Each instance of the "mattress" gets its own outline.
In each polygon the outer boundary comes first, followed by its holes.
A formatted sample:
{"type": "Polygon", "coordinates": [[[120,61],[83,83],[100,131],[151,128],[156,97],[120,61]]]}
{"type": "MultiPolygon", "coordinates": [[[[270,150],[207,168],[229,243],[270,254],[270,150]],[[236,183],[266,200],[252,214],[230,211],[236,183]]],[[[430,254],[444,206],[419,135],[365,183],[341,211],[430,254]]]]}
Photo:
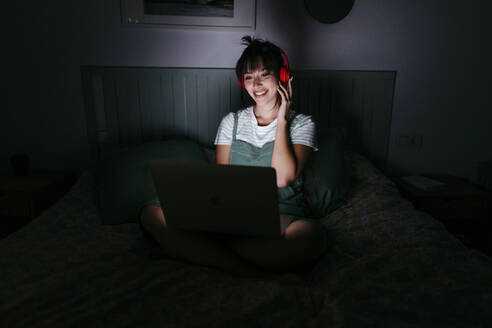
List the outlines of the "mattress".
{"type": "Polygon", "coordinates": [[[349,202],[320,220],[329,233],[329,249],[313,268],[300,273],[279,275],[279,279],[239,278],[217,270],[169,259],[157,250],[150,248],[137,224],[102,225],[96,201],[96,187],[91,173],[85,172],[65,197],[25,227],[0,241],[0,326],[5,327],[128,326],[161,327],[188,326],[241,327],[252,326],[317,327],[321,326],[342,327],[390,326],[395,327],[492,327],[492,261],[480,252],[468,248],[446,231],[443,225],[427,214],[418,211],[398,193],[396,186],[362,155],[356,152],[346,151],[345,156],[351,168],[354,187],[349,202]]]}

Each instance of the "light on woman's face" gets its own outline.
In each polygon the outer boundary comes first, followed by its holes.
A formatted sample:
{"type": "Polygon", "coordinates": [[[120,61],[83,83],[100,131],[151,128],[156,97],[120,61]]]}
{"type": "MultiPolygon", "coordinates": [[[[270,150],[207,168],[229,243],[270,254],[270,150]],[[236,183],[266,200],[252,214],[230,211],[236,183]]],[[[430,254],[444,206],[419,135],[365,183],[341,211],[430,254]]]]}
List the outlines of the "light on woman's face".
{"type": "Polygon", "coordinates": [[[265,102],[276,101],[277,97],[277,87],[278,83],[277,80],[272,72],[263,68],[260,68],[256,70],[251,72],[246,72],[244,75],[244,81],[245,87],[248,92],[255,102],[259,102],[263,103],[265,102]]]}

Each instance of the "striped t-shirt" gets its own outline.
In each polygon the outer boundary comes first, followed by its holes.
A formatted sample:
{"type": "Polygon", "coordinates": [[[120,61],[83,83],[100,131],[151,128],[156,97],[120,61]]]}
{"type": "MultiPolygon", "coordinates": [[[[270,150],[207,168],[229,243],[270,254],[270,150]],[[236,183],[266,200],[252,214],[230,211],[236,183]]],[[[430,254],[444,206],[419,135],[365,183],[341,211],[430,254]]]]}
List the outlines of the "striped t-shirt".
{"type": "MultiPolygon", "coordinates": [[[[257,147],[261,147],[267,143],[275,140],[277,121],[276,119],[266,126],[259,126],[253,111],[253,107],[249,107],[238,111],[238,122],[236,138],[249,143],[257,147]]],[[[310,115],[298,114],[291,110],[289,114],[290,138],[292,144],[300,144],[308,146],[317,151],[316,129],[315,124],[310,115]]],[[[231,145],[234,123],[234,113],[232,112],[224,116],[219,126],[215,141],[215,145],[231,145]]]]}

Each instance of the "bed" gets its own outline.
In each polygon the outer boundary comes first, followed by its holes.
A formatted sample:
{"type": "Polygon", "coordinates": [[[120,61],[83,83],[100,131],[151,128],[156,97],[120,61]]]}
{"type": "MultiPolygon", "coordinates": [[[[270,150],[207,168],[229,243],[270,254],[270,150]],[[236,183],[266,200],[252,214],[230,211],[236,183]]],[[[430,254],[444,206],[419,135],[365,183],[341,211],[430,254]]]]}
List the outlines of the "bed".
{"type": "MultiPolygon", "coordinates": [[[[394,183],[384,174],[392,96],[395,74],[388,83],[386,72],[331,72],[308,72],[298,87],[305,83],[312,90],[322,89],[337,90],[348,100],[318,98],[314,104],[299,98],[297,105],[304,104],[320,120],[330,114],[330,124],[346,123],[352,136],[359,136],[348,143],[344,155],[353,185],[348,202],[319,220],[329,231],[330,248],[312,269],[281,276],[294,279],[239,278],[220,271],[168,259],[149,246],[136,223],[102,225],[97,202],[97,182],[88,169],[64,197],[25,227],[0,241],[0,327],[130,326],[155,327],[207,326],[222,327],[278,326],[291,327],[382,327],[490,327],[492,323],[492,260],[479,252],[468,248],[446,231],[443,225],[425,213],[418,211],[400,195],[394,183]],[[316,113],[316,109],[331,103],[329,113],[316,113]],[[363,107],[359,115],[346,115],[348,110],[363,107]],[[384,80],[377,88],[369,79],[384,80]],[[370,136],[365,142],[360,142],[360,136],[370,136]],[[369,132],[378,127],[379,134],[369,132]],[[357,82],[359,77],[368,81],[357,82]]],[[[88,132],[94,157],[121,144],[137,144],[153,138],[156,126],[146,128],[143,120],[133,120],[146,134],[124,127],[124,112],[117,112],[120,120],[115,126],[110,111],[115,99],[126,97],[126,103],[131,103],[129,93],[112,92],[133,83],[142,91],[142,78],[149,79],[145,72],[167,74],[170,69],[126,68],[82,67],[82,74],[88,117],[88,132]],[[104,109],[104,115],[96,113],[104,109]]],[[[208,150],[211,136],[198,120],[192,124],[189,110],[186,130],[208,150]]],[[[219,70],[214,83],[234,84],[232,70],[219,70]]],[[[177,82],[185,90],[190,90],[179,74],[190,74],[187,69],[173,69],[171,83],[177,82]]],[[[147,99],[139,93],[140,107],[147,99]]],[[[174,125],[170,135],[182,128],[174,125]]],[[[169,126],[160,126],[162,130],[169,131],[169,126]]]]}

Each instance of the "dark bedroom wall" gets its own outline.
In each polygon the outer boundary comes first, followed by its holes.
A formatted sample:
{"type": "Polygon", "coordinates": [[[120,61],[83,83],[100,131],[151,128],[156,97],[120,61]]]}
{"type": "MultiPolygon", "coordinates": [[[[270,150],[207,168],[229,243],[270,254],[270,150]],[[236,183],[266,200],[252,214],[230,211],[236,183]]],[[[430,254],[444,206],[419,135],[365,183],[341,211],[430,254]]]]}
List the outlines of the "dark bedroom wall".
{"type": "MultiPolygon", "coordinates": [[[[492,25],[491,15],[492,3],[486,0],[461,1],[455,0],[412,1],[408,0],[356,0],[352,12],[342,21],[333,25],[324,25],[313,20],[305,11],[301,0],[257,0],[257,27],[253,33],[276,42],[285,49],[294,68],[356,70],[397,70],[397,75],[389,152],[389,165],[398,173],[449,173],[474,179],[478,162],[492,159],[492,70],[488,59],[492,57],[491,44],[488,40],[492,25]],[[423,136],[423,147],[398,145],[399,136],[423,136]]],[[[9,157],[14,153],[28,153],[35,168],[85,168],[89,156],[79,70],[80,65],[169,66],[184,67],[233,67],[241,51],[240,37],[249,32],[174,29],[125,26],[120,25],[119,0],[72,2],[58,0],[45,2],[31,1],[10,5],[5,26],[7,58],[5,63],[6,97],[2,109],[0,128],[1,148],[0,169],[7,170],[9,157]]]]}

